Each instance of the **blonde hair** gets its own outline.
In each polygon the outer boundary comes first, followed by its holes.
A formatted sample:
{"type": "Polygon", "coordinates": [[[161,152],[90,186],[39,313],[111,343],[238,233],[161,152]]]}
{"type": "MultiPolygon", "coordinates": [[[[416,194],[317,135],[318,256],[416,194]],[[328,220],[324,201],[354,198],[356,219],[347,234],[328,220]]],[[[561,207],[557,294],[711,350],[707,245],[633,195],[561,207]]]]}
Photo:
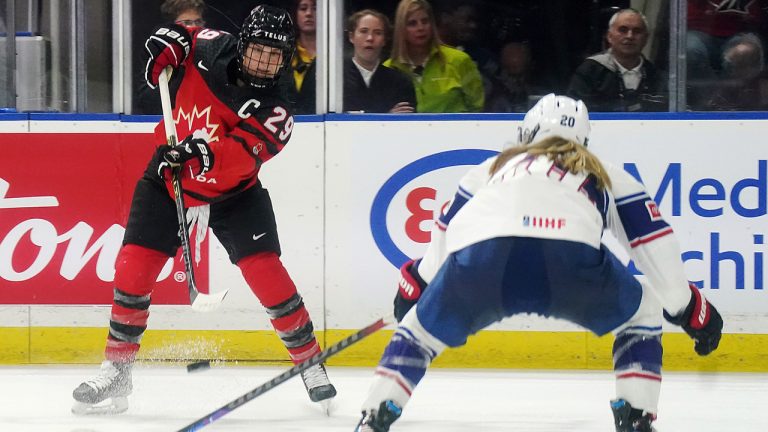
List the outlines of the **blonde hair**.
{"type": "Polygon", "coordinates": [[[546,155],[548,159],[554,161],[561,167],[575,174],[584,173],[591,175],[596,179],[598,189],[603,190],[611,188],[611,179],[599,159],[582,145],[553,135],[533,145],[508,148],[500,153],[490,168],[490,175],[494,174],[510,160],[521,153],[526,153],[532,156],[546,155]]]}
{"type": "MultiPolygon", "coordinates": [[[[405,64],[410,64],[411,60],[408,57],[408,50],[406,38],[406,28],[409,15],[419,10],[424,10],[428,16],[432,30],[432,35],[430,43],[432,49],[438,49],[441,43],[438,34],[433,10],[430,4],[425,0],[401,0],[396,10],[395,19],[393,43],[391,57],[394,61],[405,64]]],[[[438,58],[444,63],[443,55],[438,51],[438,58]]]]}

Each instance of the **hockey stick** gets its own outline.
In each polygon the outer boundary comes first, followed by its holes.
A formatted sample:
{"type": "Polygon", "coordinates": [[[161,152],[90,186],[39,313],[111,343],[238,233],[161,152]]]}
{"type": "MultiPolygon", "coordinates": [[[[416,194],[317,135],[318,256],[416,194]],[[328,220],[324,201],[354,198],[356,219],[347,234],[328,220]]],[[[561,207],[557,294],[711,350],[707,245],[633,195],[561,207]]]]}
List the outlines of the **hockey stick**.
{"type": "Polygon", "coordinates": [[[288,380],[298,375],[307,369],[323,362],[328,358],[336,354],[357,342],[374,333],[388,325],[392,321],[393,316],[388,316],[382,318],[360,330],[354,334],[344,339],[329,347],[324,351],[313,356],[303,362],[296,365],[267,382],[257,387],[218,409],[210,413],[179,430],[176,432],[191,432],[196,431],[213,422],[259,396],[288,380]]]}
{"type": "MultiPolygon", "coordinates": [[[[175,199],[185,271],[187,279],[191,308],[201,311],[209,311],[219,306],[227,293],[228,289],[212,294],[206,294],[199,292],[195,280],[192,264],[189,235],[189,227],[186,220],[184,209],[184,199],[182,193],[180,175],[181,167],[173,167],[172,172],[172,185],[175,199]]],[[[162,110],[167,142],[168,146],[175,146],[178,142],[175,124],[173,117],[168,82],[172,69],[168,67],[160,74],[158,86],[160,90],[162,110]]]]}

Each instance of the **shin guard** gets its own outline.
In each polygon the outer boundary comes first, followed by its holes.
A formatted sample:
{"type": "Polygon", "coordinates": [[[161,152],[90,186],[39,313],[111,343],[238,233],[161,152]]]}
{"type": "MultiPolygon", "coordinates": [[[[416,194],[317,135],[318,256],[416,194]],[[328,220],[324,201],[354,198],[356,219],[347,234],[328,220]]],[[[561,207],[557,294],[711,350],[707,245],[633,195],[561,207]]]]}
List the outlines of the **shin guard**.
{"type": "Polygon", "coordinates": [[[132,244],[128,244],[123,247],[118,255],[116,262],[115,285],[109,332],[105,352],[105,359],[115,362],[133,362],[140,347],[140,342],[147,325],[152,290],[158,276],[169,257],[164,253],[132,244]]]}
{"type": "Polygon", "coordinates": [[[275,253],[270,252],[252,255],[240,260],[237,264],[249,286],[261,303],[266,309],[273,327],[288,351],[291,359],[295,364],[299,363],[320,352],[320,348],[314,334],[313,324],[301,297],[297,292],[295,285],[275,253]]]}

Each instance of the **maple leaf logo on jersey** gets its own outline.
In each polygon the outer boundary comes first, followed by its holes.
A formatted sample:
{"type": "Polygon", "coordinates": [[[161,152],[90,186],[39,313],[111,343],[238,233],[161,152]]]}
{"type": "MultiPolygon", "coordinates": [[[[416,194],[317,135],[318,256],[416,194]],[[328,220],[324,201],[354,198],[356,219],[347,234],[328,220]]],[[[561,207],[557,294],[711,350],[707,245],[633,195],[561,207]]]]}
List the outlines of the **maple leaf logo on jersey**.
{"type": "Polygon", "coordinates": [[[726,13],[730,12],[735,13],[746,14],[748,13],[748,9],[755,0],[721,0],[719,3],[715,2],[709,2],[714,6],[717,13],[726,13]]]}
{"type": "Polygon", "coordinates": [[[177,129],[177,136],[181,139],[193,133],[194,131],[202,129],[206,131],[210,138],[209,142],[220,141],[216,133],[220,125],[216,123],[211,123],[210,117],[211,111],[211,105],[201,110],[195,105],[190,113],[186,113],[183,107],[179,107],[175,121],[177,129]]]}

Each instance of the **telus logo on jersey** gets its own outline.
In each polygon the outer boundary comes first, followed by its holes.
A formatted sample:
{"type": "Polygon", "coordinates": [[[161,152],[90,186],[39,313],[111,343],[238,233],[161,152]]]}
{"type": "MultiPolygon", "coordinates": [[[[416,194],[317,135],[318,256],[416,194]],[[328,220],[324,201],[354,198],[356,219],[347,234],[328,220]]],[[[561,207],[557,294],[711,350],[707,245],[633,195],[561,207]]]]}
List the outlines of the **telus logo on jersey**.
{"type": "Polygon", "coordinates": [[[447,151],[427,156],[412,162],[400,169],[387,179],[376,194],[371,207],[370,226],[375,243],[381,252],[392,265],[398,267],[412,256],[422,253],[424,244],[429,242],[434,215],[446,202],[452,198],[458,181],[470,165],[475,165],[496,154],[496,151],[475,149],[447,151]]]}

